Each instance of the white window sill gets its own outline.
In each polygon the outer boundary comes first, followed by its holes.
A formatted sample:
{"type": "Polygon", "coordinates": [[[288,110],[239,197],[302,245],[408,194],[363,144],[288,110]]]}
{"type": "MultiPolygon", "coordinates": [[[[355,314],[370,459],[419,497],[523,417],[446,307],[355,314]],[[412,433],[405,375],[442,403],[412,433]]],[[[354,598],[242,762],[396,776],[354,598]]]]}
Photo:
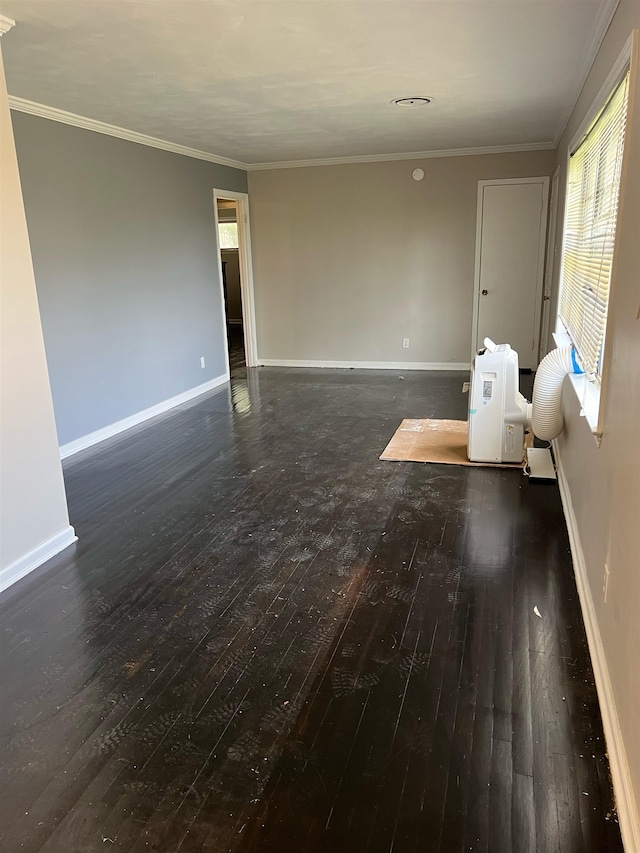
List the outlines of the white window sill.
{"type": "Polygon", "coordinates": [[[566,332],[562,331],[555,331],[551,334],[558,348],[569,346],[571,346],[571,340],[569,336],[566,332]]]}
{"type": "MultiPolygon", "coordinates": [[[[601,438],[601,433],[599,429],[599,416],[601,393],[601,386],[597,383],[590,381],[585,374],[570,373],[569,377],[571,384],[575,391],[581,406],[580,415],[586,418],[589,428],[599,446],[601,438]]],[[[566,332],[553,332],[553,338],[558,347],[571,346],[571,340],[566,332]]]]}

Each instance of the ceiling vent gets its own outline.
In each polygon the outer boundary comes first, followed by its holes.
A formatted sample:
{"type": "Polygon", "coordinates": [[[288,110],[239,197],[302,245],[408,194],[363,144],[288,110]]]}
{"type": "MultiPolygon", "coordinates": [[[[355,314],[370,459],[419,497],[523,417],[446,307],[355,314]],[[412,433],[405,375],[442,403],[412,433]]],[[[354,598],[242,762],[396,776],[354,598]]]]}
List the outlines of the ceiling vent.
{"type": "Polygon", "coordinates": [[[392,100],[391,103],[401,107],[415,107],[428,105],[432,102],[433,98],[427,97],[406,97],[392,100]]]}

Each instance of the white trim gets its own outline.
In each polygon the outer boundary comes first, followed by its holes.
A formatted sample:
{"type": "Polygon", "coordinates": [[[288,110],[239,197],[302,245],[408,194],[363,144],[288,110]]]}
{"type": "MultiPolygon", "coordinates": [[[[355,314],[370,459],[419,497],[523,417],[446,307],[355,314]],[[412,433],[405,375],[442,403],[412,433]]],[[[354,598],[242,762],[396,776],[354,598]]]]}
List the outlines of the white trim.
{"type": "Polygon", "coordinates": [[[579,72],[576,76],[573,86],[573,93],[567,101],[560,118],[554,137],[553,148],[557,147],[574,110],[603,40],[619,4],[620,0],[601,0],[594,26],[591,44],[583,54],[579,72]]]}
{"type": "Polygon", "coordinates": [[[625,43],[621,52],[595,97],[569,144],[567,154],[567,165],[572,152],[577,148],[588,129],[611,95],[613,91],[623,78],[630,64],[633,50],[633,31],[625,43]]]}
{"type": "Polygon", "coordinates": [[[587,573],[586,563],[580,539],[579,529],[572,503],[571,495],[556,440],[554,446],[560,491],[568,532],[576,580],[599,700],[620,828],[625,849],[630,853],[640,852],[640,816],[634,794],[630,770],[615,703],[615,699],[587,573]]]}
{"type": "Polygon", "coordinates": [[[342,361],[283,359],[267,359],[259,358],[259,365],[264,366],[304,368],[325,368],[346,369],[355,368],[385,370],[410,370],[467,371],[471,368],[469,363],[455,362],[387,362],[365,361],[342,361]]]}
{"type": "MultiPolygon", "coordinates": [[[[581,376],[573,377],[571,383],[583,407],[581,414],[585,415],[591,431],[599,447],[604,430],[604,402],[612,354],[612,345],[614,333],[608,321],[605,333],[605,344],[603,354],[604,369],[601,384],[594,383],[581,376]]],[[[630,66],[634,55],[635,34],[639,30],[633,30],[623,48],[569,143],[566,149],[564,179],[566,192],[571,154],[579,145],[587,131],[630,66]]],[[[559,303],[564,267],[564,237],[566,230],[568,211],[565,202],[562,229],[560,239],[560,265],[557,279],[558,295],[558,302],[556,306],[556,331],[552,334],[557,346],[572,345],[572,341],[564,328],[559,316],[559,303]]],[[[624,170],[621,179],[619,209],[621,209],[624,189],[624,170]]],[[[615,280],[613,270],[609,295],[610,304],[614,292],[615,280]]],[[[616,228],[616,245],[618,240],[618,230],[621,226],[619,216],[616,228]]],[[[628,110],[632,110],[631,90],[628,110]]],[[[609,310],[608,320],[613,316],[609,310]]],[[[625,132],[629,133],[629,122],[625,132]]],[[[626,158],[623,159],[623,171],[626,158]]]]}
{"type": "Polygon", "coordinates": [[[600,446],[602,435],[599,426],[598,419],[602,390],[601,386],[597,383],[589,380],[585,374],[570,373],[569,379],[572,386],[580,403],[581,408],[580,415],[585,417],[590,430],[598,446],[600,446]]]}
{"type": "Polygon", "coordinates": [[[68,526],[0,571],[0,593],[78,540],[74,528],[68,526]]]}
{"type": "Polygon", "coordinates": [[[539,361],[548,353],[552,297],[553,293],[553,272],[557,250],[557,214],[560,189],[560,166],[557,166],[552,178],[551,183],[547,236],[546,257],[544,275],[544,284],[541,331],[538,350],[538,359],[539,361]]]}
{"type": "Polygon", "coordinates": [[[551,334],[557,347],[559,348],[567,346],[572,346],[571,340],[568,334],[563,329],[557,329],[551,334]]]}
{"type": "MultiPolygon", "coordinates": [[[[591,432],[598,447],[601,445],[602,434],[599,430],[598,420],[602,393],[602,388],[600,384],[591,380],[584,374],[569,373],[569,382],[580,404],[580,416],[585,418],[591,432]]],[[[573,343],[565,330],[559,329],[551,333],[557,348],[573,347],[573,343]]]]}
{"type": "Polygon", "coordinates": [[[383,154],[363,155],[329,158],[316,158],[301,160],[246,163],[161,139],[57,108],[15,96],[9,94],[9,104],[11,109],[62,123],[190,157],[247,171],[330,165],[410,160],[547,150],[555,148],[556,142],[521,143],[506,145],[383,154]]]}
{"type": "Polygon", "coordinates": [[[64,459],[83,450],[108,439],[126,430],[192,399],[213,390],[229,381],[229,374],[228,372],[128,417],[60,446],[60,458],[64,459]]]}
{"type": "MultiPolygon", "coordinates": [[[[542,183],[542,204],[540,217],[538,259],[535,301],[533,354],[534,362],[539,356],[539,352],[545,256],[549,193],[549,177],[545,176],[483,180],[478,182],[475,255],[474,270],[474,284],[472,318],[471,360],[473,361],[478,347],[478,333],[480,306],[480,288],[483,206],[484,189],[488,186],[529,184],[542,183]]],[[[531,369],[535,369],[537,363],[530,365],[531,369]]]]}
{"type": "Polygon", "coordinates": [[[555,148],[557,144],[550,142],[528,143],[495,146],[475,147],[386,154],[360,155],[329,158],[315,158],[302,160],[278,161],[248,164],[244,167],[249,171],[306,167],[393,161],[414,160],[467,156],[548,150],[555,148]]]}
{"type": "Polygon", "coordinates": [[[247,166],[242,162],[164,140],[121,127],[14,96],[9,96],[9,104],[11,109],[110,136],[189,157],[239,169],[246,170],[247,166]]]}
{"type": "Polygon", "coordinates": [[[533,177],[515,177],[500,179],[489,179],[478,181],[478,183],[486,186],[489,185],[495,185],[530,184],[549,182],[549,176],[535,176],[533,177]]]}
{"type": "MultiPolygon", "coordinates": [[[[218,273],[219,289],[219,303],[221,315],[224,348],[225,370],[230,377],[229,337],[226,320],[226,306],[224,292],[224,280],[219,228],[220,222],[218,214],[217,195],[217,190],[213,189],[214,236],[216,248],[216,260],[218,273]]],[[[241,283],[241,302],[242,300],[242,281],[241,283]]],[[[245,344],[245,358],[247,357],[245,344]]],[[[239,225],[238,227],[238,237],[239,235],[239,225]]]]}
{"type": "MultiPolygon", "coordinates": [[[[616,69],[622,78],[628,65],[630,78],[629,83],[626,127],[620,179],[620,186],[612,268],[609,291],[609,308],[615,305],[618,275],[619,252],[614,249],[620,244],[620,235],[624,220],[625,199],[628,194],[633,194],[636,190],[635,183],[632,189],[629,178],[630,160],[630,145],[633,122],[640,105],[638,86],[638,71],[640,60],[640,29],[636,28],[632,32],[618,61],[616,69]]],[[[613,368],[616,327],[613,321],[614,311],[608,310],[602,355],[601,387],[597,417],[596,440],[600,441],[605,429],[608,388],[613,368]]]]}
{"type": "Polygon", "coordinates": [[[0,14],[0,37],[7,32],[12,29],[15,25],[15,21],[5,16],[0,14]]]}
{"type": "MultiPolygon", "coordinates": [[[[238,240],[239,246],[238,251],[245,354],[246,363],[247,367],[254,367],[258,364],[253,272],[249,210],[249,197],[247,193],[237,192],[214,188],[213,193],[215,229],[215,234],[219,272],[222,317],[225,318],[225,309],[222,279],[221,251],[219,243],[219,224],[217,204],[218,199],[231,199],[237,201],[238,240]]],[[[227,370],[229,370],[227,348],[225,348],[227,363],[227,370]]],[[[225,324],[225,338],[227,337],[225,324]]]]}
{"type": "Polygon", "coordinates": [[[483,182],[478,182],[477,197],[476,222],[474,269],[473,300],[472,311],[472,321],[471,362],[474,362],[477,346],[479,318],[479,301],[481,262],[481,253],[484,191],[483,182]]]}

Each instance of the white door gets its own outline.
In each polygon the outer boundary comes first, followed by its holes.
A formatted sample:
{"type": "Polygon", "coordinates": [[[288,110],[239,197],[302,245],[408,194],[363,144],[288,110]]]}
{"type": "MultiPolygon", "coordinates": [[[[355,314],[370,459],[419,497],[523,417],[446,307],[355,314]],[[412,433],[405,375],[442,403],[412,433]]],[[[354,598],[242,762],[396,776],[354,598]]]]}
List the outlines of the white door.
{"type": "Polygon", "coordinates": [[[474,316],[472,343],[474,355],[486,336],[498,343],[508,343],[518,352],[520,367],[532,369],[537,366],[540,332],[543,275],[549,179],[544,177],[497,181],[479,181],[474,316]]]}

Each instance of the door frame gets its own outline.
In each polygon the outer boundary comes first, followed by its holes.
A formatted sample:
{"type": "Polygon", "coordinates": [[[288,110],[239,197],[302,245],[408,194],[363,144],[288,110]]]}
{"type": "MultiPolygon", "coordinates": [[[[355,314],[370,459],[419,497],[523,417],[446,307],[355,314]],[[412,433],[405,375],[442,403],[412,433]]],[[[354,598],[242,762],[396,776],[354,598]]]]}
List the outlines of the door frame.
{"type": "Polygon", "coordinates": [[[237,210],[240,280],[246,367],[258,366],[257,343],[252,256],[249,211],[249,195],[245,193],[213,188],[213,196],[214,218],[221,305],[226,349],[225,354],[227,361],[227,372],[229,372],[228,355],[228,338],[223,283],[221,252],[219,234],[218,199],[233,200],[237,202],[237,210]]]}
{"type": "Polygon", "coordinates": [[[547,248],[545,266],[541,332],[538,354],[539,361],[547,354],[547,350],[550,332],[551,313],[553,289],[553,274],[557,252],[557,219],[560,175],[560,166],[558,166],[551,179],[551,188],[549,206],[547,248]]]}
{"type": "Polygon", "coordinates": [[[478,184],[475,255],[472,329],[471,354],[471,364],[476,356],[480,305],[480,289],[483,205],[484,188],[488,186],[530,184],[541,183],[543,188],[539,236],[538,265],[536,283],[534,325],[534,344],[533,348],[534,360],[538,359],[540,343],[540,330],[544,274],[544,265],[546,246],[547,221],[549,194],[549,176],[532,177],[480,180],[478,184]]]}

